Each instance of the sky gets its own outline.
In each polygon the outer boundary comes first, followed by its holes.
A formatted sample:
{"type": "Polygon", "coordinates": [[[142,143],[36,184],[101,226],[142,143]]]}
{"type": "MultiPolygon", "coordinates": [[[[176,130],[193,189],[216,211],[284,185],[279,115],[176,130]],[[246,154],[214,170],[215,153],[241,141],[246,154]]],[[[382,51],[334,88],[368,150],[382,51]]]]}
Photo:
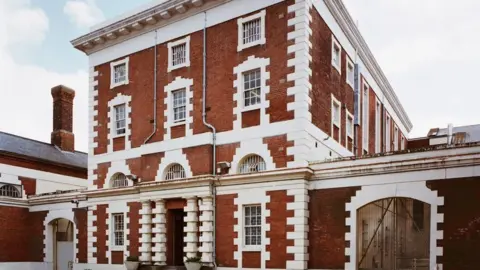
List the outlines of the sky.
{"type": "MultiPolygon", "coordinates": [[[[408,0],[396,1],[374,0],[344,0],[349,11],[357,22],[361,32],[398,96],[414,126],[410,137],[425,136],[429,129],[435,127],[446,127],[450,122],[456,126],[480,123],[479,111],[480,90],[477,83],[477,64],[480,60],[480,19],[478,15],[480,0],[408,0]]],[[[52,101],[50,90],[54,85],[63,84],[76,90],[74,105],[74,128],[76,149],[87,152],[88,146],[88,57],[70,45],[71,40],[88,32],[89,27],[149,2],[148,0],[0,0],[0,131],[6,132],[42,141],[49,142],[52,129],[52,101]]]]}

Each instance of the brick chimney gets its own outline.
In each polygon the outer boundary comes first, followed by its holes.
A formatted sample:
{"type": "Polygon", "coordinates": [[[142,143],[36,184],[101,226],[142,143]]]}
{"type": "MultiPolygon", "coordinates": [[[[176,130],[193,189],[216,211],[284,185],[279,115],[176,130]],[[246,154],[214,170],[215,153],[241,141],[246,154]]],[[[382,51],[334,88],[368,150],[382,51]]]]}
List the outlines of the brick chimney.
{"type": "Polygon", "coordinates": [[[52,88],[51,92],[53,99],[53,130],[51,134],[51,143],[59,148],[64,151],[68,151],[73,152],[74,150],[73,117],[73,102],[75,95],[75,91],[63,85],[59,85],[52,88]]]}

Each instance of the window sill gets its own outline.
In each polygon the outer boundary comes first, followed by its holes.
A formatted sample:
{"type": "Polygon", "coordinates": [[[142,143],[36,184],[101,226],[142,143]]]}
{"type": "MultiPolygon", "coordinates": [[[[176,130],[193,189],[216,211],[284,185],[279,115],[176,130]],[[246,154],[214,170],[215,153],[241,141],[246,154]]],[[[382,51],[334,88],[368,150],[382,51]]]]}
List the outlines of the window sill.
{"type": "Polygon", "coordinates": [[[112,135],[112,139],[116,138],[125,137],[126,136],[126,132],[122,134],[118,134],[114,133],[112,135]]]}
{"type": "Polygon", "coordinates": [[[110,249],[112,251],[124,251],[124,246],[111,246],[110,249]]]}
{"type": "Polygon", "coordinates": [[[333,122],[333,126],[338,127],[336,128],[340,129],[340,124],[338,123],[333,122]]]}
{"type": "Polygon", "coordinates": [[[349,85],[352,89],[353,91],[354,89],[354,83],[352,82],[347,81],[347,85],[349,85]]]}
{"type": "Polygon", "coordinates": [[[127,79],[126,81],[119,83],[117,83],[111,82],[110,89],[113,89],[120,86],[127,85],[129,84],[129,82],[127,79]]]}
{"type": "Polygon", "coordinates": [[[261,109],[262,107],[261,102],[260,104],[250,105],[252,106],[244,107],[242,108],[241,112],[245,112],[250,111],[261,109]]]}
{"type": "Polygon", "coordinates": [[[183,121],[175,122],[171,123],[170,127],[181,126],[186,124],[186,122],[184,119],[183,121]]]}
{"type": "Polygon", "coordinates": [[[341,73],[341,67],[339,65],[332,61],[332,65],[339,73],[340,75],[341,73]]]}
{"type": "Polygon", "coordinates": [[[173,66],[169,66],[167,70],[168,72],[172,72],[171,71],[185,67],[189,67],[190,65],[190,61],[186,61],[185,63],[173,66]]]}
{"type": "Polygon", "coordinates": [[[256,46],[261,45],[267,44],[266,43],[266,38],[264,37],[259,40],[250,43],[244,44],[239,44],[237,48],[237,52],[239,52],[245,49],[256,46]]]}
{"type": "Polygon", "coordinates": [[[258,252],[262,251],[262,246],[243,246],[242,251],[245,252],[258,252]]]}

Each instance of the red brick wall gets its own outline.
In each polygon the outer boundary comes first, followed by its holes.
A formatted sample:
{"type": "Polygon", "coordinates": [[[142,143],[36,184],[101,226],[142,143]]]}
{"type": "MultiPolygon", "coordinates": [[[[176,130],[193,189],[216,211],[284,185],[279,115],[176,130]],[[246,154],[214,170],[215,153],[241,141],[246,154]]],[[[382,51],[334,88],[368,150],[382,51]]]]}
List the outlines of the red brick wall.
{"type": "Polygon", "coordinates": [[[88,239],[87,226],[88,226],[87,221],[87,210],[81,209],[74,209],[74,212],[76,223],[75,225],[78,230],[78,234],[76,236],[77,241],[76,243],[76,247],[78,250],[76,257],[77,258],[79,263],[87,263],[87,243],[88,239]]]}
{"type": "Polygon", "coordinates": [[[120,151],[125,149],[125,137],[116,137],[118,138],[113,138],[113,151],[120,151]]]}
{"type": "Polygon", "coordinates": [[[244,251],[243,253],[242,251],[242,267],[247,268],[260,268],[261,266],[261,251],[249,252],[244,251]]]}
{"type": "Polygon", "coordinates": [[[261,119],[260,109],[256,110],[248,111],[242,113],[242,128],[253,127],[251,126],[256,126],[260,125],[260,117],[261,119]]]}
{"type": "Polygon", "coordinates": [[[114,264],[123,264],[123,259],[124,255],[123,251],[112,251],[111,254],[111,263],[114,264]]]}
{"type": "Polygon", "coordinates": [[[141,203],[137,202],[130,202],[128,203],[129,209],[129,213],[128,211],[127,215],[129,219],[129,224],[128,222],[127,227],[129,230],[129,234],[127,235],[130,245],[129,243],[129,248],[130,256],[139,256],[139,248],[140,244],[139,241],[140,237],[139,230],[140,226],[139,222],[141,218],[139,214],[139,212],[141,208],[141,203]]]}
{"type": "Polygon", "coordinates": [[[20,176],[19,179],[20,180],[26,195],[35,195],[36,193],[36,179],[29,178],[20,176]]]}
{"type": "Polygon", "coordinates": [[[439,196],[444,196],[444,206],[439,208],[439,213],[444,213],[444,223],[440,225],[439,229],[443,231],[443,240],[439,241],[439,246],[443,246],[443,257],[437,257],[438,263],[443,263],[443,270],[477,270],[480,263],[480,258],[477,253],[480,249],[480,206],[479,202],[480,194],[480,177],[472,178],[457,179],[430,181],[426,184],[433,190],[437,190],[439,196]]]}
{"type": "MultiPolygon", "coordinates": [[[[266,263],[266,268],[275,268],[286,269],[286,260],[293,260],[294,256],[291,254],[287,254],[287,246],[293,246],[294,244],[292,240],[287,240],[287,231],[294,231],[293,225],[287,225],[287,218],[294,216],[294,210],[287,210],[287,203],[295,201],[293,196],[287,196],[287,191],[267,191],[267,196],[270,196],[270,202],[266,203],[266,208],[270,211],[270,215],[266,221],[270,226],[270,231],[266,232],[266,236],[270,239],[270,244],[266,246],[266,251],[270,252],[270,259],[266,263]]],[[[247,267],[244,263],[243,267],[247,267]]]]}
{"type": "Polygon", "coordinates": [[[157,153],[145,155],[140,156],[142,157],[127,160],[127,163],[132,174],[138,176],[142,182],[154,181],[158,171],[160,160],[164,157],[164,153],[162,151],[161,153],[157,153]]]}
{"type": "Polygon", "coordinates": [[[376,95],[372,88],[370,86],[369,95],[369,121],[370,119],[369,126],[369,153],[375,153],[376,130],[376,95]]]}
{"type": "Polygon", "coordinates": [[[97,241],[93,243],[94,247],[97,247],[97,252],[93,254],[97,259],[97,264],[108,264],[107,252],[108,250],[106,243],[109,237],[106,232],[108,227],[107,220],[107,212],[106,212],[108,205],[97,205],[97,209],[93,211],[95,216],[97,217],[97,220],[93,222],[93,225],[97,227],[97,231],[92,234],[97,237],[97,241]]]}
{"type": "MultiPolygon", "coordinates": [[[[312,8],[312,16],[313,20],[311,26],[313,32],[312,39],[312,75],[311,79],[312,83],[312,91],[311,95],[312,101],[311,111],[313,124],[331,136],[331,111],[332,103],[331,94],[333,94],[337,100],[342,103],[341,112],[341,144],[345,145],[346,124],[345,119],[346,112],[345,107],[352,115],[354,112],[354,89],[346,83],[346,53],[342,48],[342,54],[341,75],[331,63],[332,43],[332,32],[316,10],[312,8]]],[[[338,134],[336,137],[338,142],[338,134]]]]}
{"type": "Polygon", "coordinates": [[[108,181],[105,179],[107,175],[109,167],[111,166],[111,163],[109,162],[105,162],[107,163],[101,163],[97,165],[97,169],[94,170],[94,174],[98,175],[97,176],[97,179],[94,179],[93,182],[94,185],[97,185],[98,188],[103,188],[108,186],[108,181]]]}
{"type": "Polygon", "coordinates": [[[216,232],[216,248],[217,262],[219,267],[237,267],[237,262],[234,258],[234,252],[238,250],[234,244],[234,238],[236,238],[237,234],[234,230],[234,225],[237,224],[237,220],[234,216],[234,212],[237,211],[237,207],[234,203],[234,199],[238,196],[235,193],[230,195],[220,195],[216,196],[216,224],[215,228],[216,232]]]}
{"type": "MultiPolygon", "coordinates": [[[[252,47],[237,53],[237,18],[211,27],[207,31],[207,76],[208,84],[207,97],[208,121],[212,123],[219,132],[233,130],[233,98],[234,90],[233,86],[234,76],[233,69],[252,55],[259,57],[269,57],[271,65],[267,69],[270,73],[270,78],[267,82],[270,88],[270,93],[266,97],[270,103],[270,107],[267,111],[271,122],[283,121],[293,119],[293,112],[287,110],[287,88],[290,84],[285,82],[286,76],[292,71],[287,66],[287,12],[288,2],[282,2],[266,8],[266,45],[252,47]]],[[[115,97],[119,93],[132,96],[131,106],[132,130],[131,138],[132,148],[139,147],[151,132],[153,115],[153,65],[154,51],[152,47],[129,56],[129,84],[110,89],[110,63],[105,63],[96,67],[99,93],[98,98],[98,115],[96,119],[99,125],[94,129],[99,132],[96,140],[99,146],[95,148],[95,155],[107,152],[108,118],[108,101],[115,97]]],[[[178,76],[193,79],[193,134],[203,133],[209,131],[202,123],[202,54],[203,34],[201,30],[190,34],[190,67],[178,69],[167,73],[168,59],[168,51],[167,42],[157,46],[157,84],[158,88],[157,113],[157,132],[149,142],[163,141],[164,127],[164,86],[171,82],[178,76]]],[[[172,137],[181,136],[175,130],[172,137]]]]}
{"type": "Polygon", "coordinates": [[[345,210],[345,205],[351,198],[359,188],[355,187],[347,188],[325,189],[319,190],[311,190],[309,208],[310,212],[309,225],[309,268],[314,269],[343,269],[346,261],[345,250],[346,245],[345,238],[345,233],[350,231],[346,228],[345,221],[347,217],[347,213],[345,210]]]}
{"type": "Polygon", "coordinates": [[[272,158],[277,168],[283,168],[287,167],[287,162],[295,160],[294,159],[293,155],[287,155],[287,148],[294,145],[293,141],[287,141],[287,135],[278,135],[280,136],[268,137],[263,139],[263,143],[267,144],[272,158]]]}
{"type": "Polygon", "coordinates": [[[44,245],[43,241],[44,227],[43,222],[46,216],[46,212],[29,212],[28,208],[10,207],[0,206],[0,222],[1,226],[0,233],[0,262],[25,262],[29,261],[38,262],[43,261],[44,253],[43,254],[44,245]]]}

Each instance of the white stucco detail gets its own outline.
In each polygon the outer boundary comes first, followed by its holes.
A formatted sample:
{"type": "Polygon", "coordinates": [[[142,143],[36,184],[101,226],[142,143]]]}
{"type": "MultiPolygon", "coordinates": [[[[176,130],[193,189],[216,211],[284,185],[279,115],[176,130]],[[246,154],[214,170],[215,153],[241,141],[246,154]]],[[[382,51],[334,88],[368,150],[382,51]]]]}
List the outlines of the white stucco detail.
{"type": "Polygon", "coordinates": [[[169,166],[176,163],[180,164],[184,169],[185,171],[185,177],[188,178],[193,176],[186,154],[183,153],[182,149],[177,149],[179,150],[176,150],[165,152],[165,156],[161,159],[160,163],[155,180],[156,181],[161,181],[165,179],[165,173],[169,166]]]}
{"type": "Polygon", "coordinates": [[[159,200],[155,200],[155,207],[151,212],[156,216],[152,220],[153,225],[152,232],[155,236],[152,240],[152,251],[154,255],[151,260],[157,265],[166,265],[166,244],[167,240],[166,231],[166,214],[165,201],[161,199],[157,199],[159,200]]]}
{"type": "Polygon", "coordinates": [[[93,254],[97,252],[97,248],[93,246],[95,245],[93,244],[97,242],[97,237],[93,235],[95,234],[93,233],[97,231],[97,226],[95,225],[97,220],[97,216],[93,212],[97,210],[97,206],[90,206],[89,208],[88,206],[87,219],[87,259],[88,263],[93,263],[93,264],[97,262],[97,258],[93,254]]]}
{"type": "Polygon", "coordinates": [[[266,209],[266,204],[270,202],[270,196],[267,196],[265,189],[261,189],[242,190],[237,193],[237,198],[234,199],[234,205],[238,208],[234,213],[234,217],[237,220],[237,224],[234,224],[234,230],[237,234],[237,236],[234,240],[234,245],[238,248],[234,253],[234,259],[237,260],[237,265],[238,269],[243,269],[242,262],[242,253],[245,251],[257,251],[261,252],[261,265],[260,269],[266,269],[266,261],[270,260],[270,252],[266,251],[266,246],[270,244],[270,238],[266,237],[266,232],[270,231],[270,224],[266,222],[267,219],[270,215],[270,210],[266,209]],[[261,245],[253,247],[245,246],[244,243],[244,205],[260,205],[262,214],[261,225],[262,229],[261,236],[261,245]]]}
{"type": "Polygon", "coordinates": [[[350,262],[345,264],[345,270],[355,270],[357,259],[356,255],[357,239],[356,235],[357,229],[357,210],[367,204],[378,200],[395,197],[402,197],[415,199],[431,205],[430,206],[431,211],[430,234],[430,269],[442,269],[442,265],[437,263],[437,256],[443,256],[443,248],[437,246],[437,240],[443,240],[443,230],[438,230],[438,225],[444,221],[444,215],[438,212],[438,206],[444,205],[444,198],[439,196],[437,191],[430,190],[426,185],[426,181],[416,181],[418,182],[385,184],[381,185],[363,186],[361,190],[358,190],[352,198],[350,203],[346,203],[346,211],[350,213],[350,217],[346,218],[346,226],[350,226],[350,232],[346,233],[345,240],[350,242],[350,248],[345,248],[345,255],[350,256],[350,262]]]}
{"type": "Polygon", "coordinates": [[[258,58],[250,55],[247,60],[235,67],[233,71],[237,78],[233,81],[233,86],[236,90],[233,96],[233,100],[237,104],[233,108],[233,113],[236,118],[234,121],[234,130],[242,129],[242,112],[260,109],[260,127],[270,123],[269,116],[266,112],[266,109],[269,108],[270,101],[265,98],[270,91],[270,87],[268,83],[270,76],[270,72],[266,70],[270,63],[270,58],[258,58]],[[243,73],[249,71],[256,69],[260,69],[261,83],[260,87],[261,89],[260,100],[261,98],[260,104],[256,104],[251,106],[245,107],[244,104],[244,94],[243,73]]]}
{"type": "Polygon", "coordinates": [[[287,225],[294,225],[294,232],[287,232],[287,240],[293,240],[294,244],[295,245],[287,247],[287,253],[294,255],[294,260],[287,261],[287,269],[307,269],[309,256],[308,250],[309,242],[308,236],[309,226],[308,220],[309,218],[309,210],[308,206],[309,202],[308,187],[308,183],[305,181],[302,187],[291,189],[287,189],[287,196],[294,196],[294,201],[287,203],[287,210],[294,210],[294,216],[287,218],[287,225]]]}
{"type": "Polygon", "coordinates": [[[164,136],[164,140],[171,140],[171,128],[175,126],[181,125],[185,125],[185,136],[189,136],[193,135],[193,130],[191,126],[193,123],[193,92],[192,88],[193,84],[193,79],[188,79],[180,77],[176,77],[175,80],[170,83],[164,87],[164,92],[168,94],[166,96],[164,99],[165,108],[164,113],[165,119],[164,126],[165,132],[164,136]],[[172,91],[178,90],[185,89],[186,99],[186,116],[185,120],[177,123],[174,122],[173,107],[173,96],[172,91]]]}
{"type": "MultiPolygon", "coordinates": [[[[62,210],[55,210],[49,211],[43,222],[44,234],[43,232],[44,242],[44,262],[53,262],[54,254],[53,231],[53,227],[50,223],[57,219],[64,219],[68,220],[73,223],[73,230],[75,233],[76,226],[74,216],[74,212],[70,209],[64,209],[62,210]]],[[[73,243],[74,247],[76,246],[77,239],[74,236],[73,243]]],[[[76,253],[75,248],[72,255],[72,259],[76,257],[76,253]]]]}
{"type": "Polygon", "coordinates": [[[131,123],[131,106],[130,104],[131,100],[131,96],[121,95],[123,94],[118,93],[117,96],[108,102],[108,106],[109,110],[108,115],[108,128],[109,130],[108,135],[108,139],[109,143],[107,147],[107,152],[113,152],[113,139],[120,137],[125,137],[125,148],[126,150],[131,148],[131,144],[130,139],[131,131],[130,127],[131,123]],[[114,107],[121,104],[125,104],[125,134],[116,134],[115,121],[115,111],[114,107]]]}
{"type": "MultiPolygon", "coordinates": [[[[105,179],[104,188],[108,187],[109,188],[113,187],[112,186],[112,182],[111,181],[113,176],[118,173],[121,173],[127,176],[131,174],[129,166],[127,165],[125,160],[121,160],[117,161],[113,161],[108,169],[105,179]]],[[[128,186],[133,186],[133,181],[127,178],[128,184],[128,186]]]]}
{"type": "Polygon", "coordinates": [[[236,148],[235,154],[231,163],[230,174],[237,174],[239,166],[243,159],[248,156],[254,154],[262,157],[265,162],[266,166],[266,170],[274,170],[276,167],[274,163],[273,164],[273,159],[269,150],[268,149],[268,145],[263,143],[262,137],[257,139],[253,139],[240,142],[240,147],[236,148]]]}
{"type": "Polygon", "coordinates": [[[200,218],[201,225],[199,230],[201,234],[199,241],[200,245],[198,251],[201,252],[202,262],[209,264],[213,264],[213,232],[214,228],[213,226],[214,222],[214,218],[213,213],[214,212],[213,205],[213,197],[202,197],[199,205],[199,209],[201,213],[200,218]]]}
{"type": "Polygon", "coordinates": [[[140,244],[139,251],[141,255],[139,261],[148,263],[152,261],[152,212],[151,201],[147,200],[142,201],[142,207],[140,211],[140,215],[141,215],[139,232],[140,238],[139,242],[140,244]]]}
{"type": "Polygon", "coordinates": [[[98,105],[98,100],[96,99],[98,96],[98,80],[97,82],[98,71],[94,71],[94,67],[90,67],[89,70],[89,139],[88,143],[89,147],[89,155],[93,155],[94,151],[98,144],[94,139],[98,136],[98,132],[94,129],[98,125],[98,121],[94,119],[98,115],[98,111],[94,108],[98,105]]]}
{"type": "Polygon", "coordinates": [[[184,255],[188,258],[196,257],[198,252],[198,206],[197,197],[187,197],[187,203],[184,208],[184,212],[187,214],[184,217],[184,234],[185,232],[184,243],[185,243],[183,251],[184,251],[184,255]]]}

